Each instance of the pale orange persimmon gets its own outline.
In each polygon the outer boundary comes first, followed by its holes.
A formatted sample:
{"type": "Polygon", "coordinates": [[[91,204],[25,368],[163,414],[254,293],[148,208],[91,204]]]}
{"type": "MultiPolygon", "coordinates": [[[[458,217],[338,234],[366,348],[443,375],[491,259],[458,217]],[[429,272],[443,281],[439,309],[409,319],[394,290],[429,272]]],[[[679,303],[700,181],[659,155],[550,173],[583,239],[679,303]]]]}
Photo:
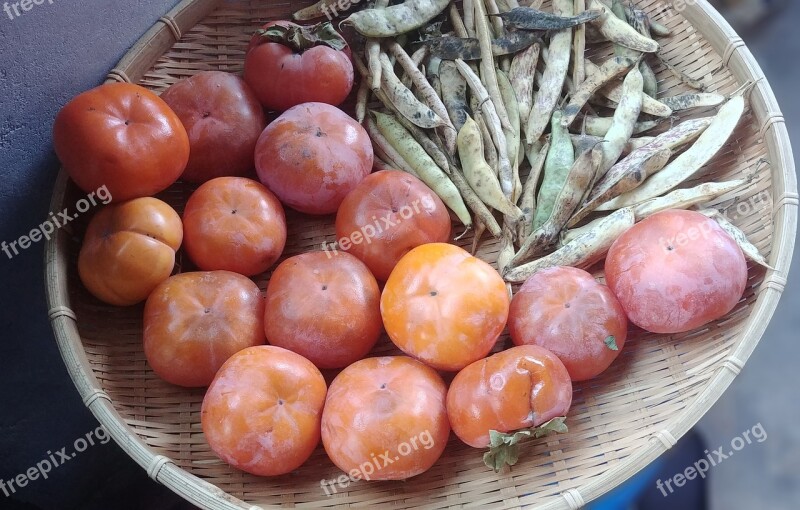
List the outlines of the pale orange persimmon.
{"type": "Polygon", "coordinates": [[[296,353],[274,346],[256,346],[241,351],[230,358],[219,371],[204,398],[201,413],[202,426],[206,439],[214,452],[224,461],[241,470],[260,476],[273,476],[291,472],[307,460],[320,440],[320,421],[326,394],[326,386],[323,376],[311,362],[296,353]]]}
{"type": "Polygon", "coordinates": [[[446,413],[446,386],[435,370],[407,356],[386,356],[360,360],[344,369],[332,382],[326,400],[322,418],[322,442],[331,460],[352,479],[379,480],[401,480],[423,473],[435,463],[445,449],[450,429],[446,413]]]}
{"type": "Polygon", "coordinates": [[[174,267],[176,252],[181,245],[183,234],[181,219],[175,210],[163,201],[150,197],[145,197],[108,205],[100,210],[89,223],[79,255],[78,262],[79,276],[84,285],[95,297],[107,303],[120,306],[132,305],[144,300],[157,285],[169,277],[174,267]]]}
{"type": "Polygon", "coordinates": [[[184,272],[171,277],[158,286],[149,297],[145,305],[143,325],[144,351],[149,364],[161,378],[173,384],[189,387],[209,386],[217,371],[228,358],[242,349],[264,343],[263,322],[264,300],[257,285],[246,277],[229,271],[184,272]]]}
{"type": "Polygon", "coordinates": [[[488,355],[505,326],[509,311],[509,299],[505,284],[497,271],[488,264],[456,246],[443,243],[431,243],[414,248],[399,261],[385,285],[381,299],[381,311],[385,328],[391,340],[404,352],[439,370],[455,371],[488,355]]]}

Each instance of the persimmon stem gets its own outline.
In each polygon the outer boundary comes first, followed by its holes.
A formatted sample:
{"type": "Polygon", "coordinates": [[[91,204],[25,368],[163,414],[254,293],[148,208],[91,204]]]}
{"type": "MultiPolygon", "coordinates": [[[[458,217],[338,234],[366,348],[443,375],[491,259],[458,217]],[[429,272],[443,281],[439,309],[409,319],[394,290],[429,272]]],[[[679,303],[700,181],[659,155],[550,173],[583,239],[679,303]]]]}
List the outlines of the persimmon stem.
{"type": "Polygon", "coordinates": [[[274,25],[266,29],[259,29],[255,33],[265,41],[278,43],[289,47],[296,52],[301,53],[316,46],[324,45],[339,51],[347,47],[347,43],[342,36],[338,33],[330,22],[323,22],[311,26],[289,25],[291,26],[274,25]]]}
{"type": "Polygon", "coordinates": [[[569,431],[564,422],[566,417],[558,417],[533,428],[504,433],[493,430],[490,431],[490,441],[489,450],[484,454],[483,459],[486,466],[492,468],[496,473],[506,465],[513,466],[518,461],[519,455],[519,443],[528,437],[539,438],[544,437],[552,433],[563,433],[569,431]]]}

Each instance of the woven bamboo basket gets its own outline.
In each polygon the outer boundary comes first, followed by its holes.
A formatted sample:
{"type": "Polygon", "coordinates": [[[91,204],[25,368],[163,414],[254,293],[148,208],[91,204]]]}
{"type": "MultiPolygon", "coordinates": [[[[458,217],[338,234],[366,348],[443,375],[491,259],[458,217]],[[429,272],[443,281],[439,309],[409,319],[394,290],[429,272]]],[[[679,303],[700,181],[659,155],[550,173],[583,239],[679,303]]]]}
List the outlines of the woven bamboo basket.
{"type": "MultiPolygon", "coordinates": [[[[88,294],[77,278],[76,261],[85,221],[82,217],[47,243],[45,260],[49,315],[63,359],[84,402],[122,448],[156,480],[194,504],[206,509],[317,508],[364,505],[399,508],[449,508],[453,507],[575,509],[618,486],[676,443],[707,411],[739,373],[761,338],[786,284],[795,238],[798,198],[793,157],[783,117],[770,88],[753,56],[723,18],[704,0],[688,2],[684,11],[657,12],[667,4],[654,0],[640,0],[636,3],[674,31],[674,37],[663,40],[664,56],[692,77],[713,76],[710,89],[727,94],[747,81],[756,81],[746,114],[729,143],[706,168],[698,180],[726,180],[752,173],[761,158],[769,161],[745,189],[714,201],[766,256],[775,269],[766,271],[751,263],[747,288],[737,307],[727,316],[694,332],[678,335],[654,335],[634,330],[622,354],[607,372],[592,382],[577,384],[568,421],[570,432],[525,446],[524,456],[512,470],[496,474],[483,465],[480,453],[452,437],[443,456],[429,472],[404,482],[357,482],[329,497],[320,487],[320,481],[341,475],[319,447],[306,464],[290,475],[261,479],[233,469],[218,459],[206,444],[199,421],[203,390],[189,390],[163,383],[148,367],[141,346],[142,306],[119,308],[103,305],[88,294]]],[[[108,80],[136,82],[159,92],[178,80],[203,70],[242,71],[244,51],[252,31],[267,20],[284,17],[308,2],[251,0],[185,0],[159,19],[108,75],[108,80]]],[[[290,235],[283,258],[316,248],[335,237],[332,217],[313,218],[287,211],[290,235]]],[[[57,180],[51,210],[73,208],[82,195],[61,171],[57,180]]],[[[192,187],[178,183],[159,196],[181,212],[192,187]]],[[[689,91],[667,70],[656,66],[663,96],[689,91]]],[[[478,255],[491,263],[496,259],[497,243],[485,242],[478,255]]],[[[372,354],[397,353],[386,338],[381,339],[372,354]]],[[[179,256],[177,271],[190,269],[190,264],[179,256]]],[[[270,274],[255,279],[263,291],[270,274]]],[[[469,246],[469,236],[458,243],[469,246]]]]}

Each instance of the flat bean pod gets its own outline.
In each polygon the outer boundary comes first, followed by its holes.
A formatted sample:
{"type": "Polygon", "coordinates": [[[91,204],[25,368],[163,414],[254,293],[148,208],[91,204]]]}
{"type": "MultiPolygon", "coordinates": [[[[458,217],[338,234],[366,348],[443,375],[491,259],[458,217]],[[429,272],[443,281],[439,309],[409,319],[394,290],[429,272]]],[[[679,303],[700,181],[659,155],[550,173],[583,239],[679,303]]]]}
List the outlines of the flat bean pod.
{"type": "MultiPolygon", "coordinates": [[[[575,27],[573,45],[573,72],[572,79],[576,87],[582,84],[586,78],[586,74],[584,61],[586,49],[586,26],[582,24],[575,27]]],[[[586,9],[586,0],[573,0],[573,6],[574,12],[584,12],[586,9]]]]}
{"type": "MultiPolygon", "coordinates": [[[[648,95],[644,94],[642,104],[642,113],[664,118],[670,117],[673,113],[672,109],[668,106],[648,95]]],[[[599,93],[613,102],[606,105],[611,107],[616,108],[622,96],[622,84],[611,84],[600,89],[599,93]]],[[[587,76],[591,77],[599,68],[596,64],[587,59],[585,61],[587,76]]]]}
{"type": "Polygon", "coordinates": [[[373,90],[379,90],[381,83],[382,68],[380,60],[381,48],[379,40],[371,38],[366,40],[365,47],[366,63],[371,77],[370,88],[373,90]]]}
{"type": "Polygon", "coordinates": [[[390,100],[397,110],[405,117],[419,127],[428,129],[447,125],[447,122],[438,115],[430,108],[418,100],[411,90],[407,88],[395,74],[391,62],[386,54],[382,53],[380,57],[380,61],[382,68],[382,76],[381,89],[390,100]]]}
{"type": "MultiPolygon", "coordinates": [[[[567,76],[572,46],[572,30],[568,28],[557,32],[552,35],[545,67],[539,89],[535,94],[531,111],[525,131],[527,144],[530,145],[542,136],[553,111],[557,104],[567,76]]],[[[559,15],[573,15],[573,0],[553,0],[553,6],[554,12],[559,15]]]]}
{"type": "Polygon", "coordinates": [[[481,115],[479,108],[474,108],[475,113],[474,118],[479,127],[483,144],[484,158],[496,175],[499,175],[499,165],[498,152],[495,146],[483,115],[481,115]]]}
{"type": "Polygon", "coordinates": [[[747,183],[748,179],[739,179],[731,181],[715,182],[707,182],[691,188],[677,189],[663,196],[646,201],[634,207],[634,213],[638,221],[662,211],[670,209],[687,209],[695,205],[706,203],[739,188],[747,183]]]}
{"type": "Polygon", "coordinates": [[[737,95],[722,106],[717,114],[695,143],[660,172],[645,181],[641,186],[630,192],[622,195],[607,203],[606,207],[617,208],[639,204],[644,201],[661,195],[671,190],[694,175],[718,153],[733,133],[743,114],[745,101],[743,95],[737,95]]]}
{"type": "Polygon", "coordinates": [[[461,129],[467,117],[471,112],[467,102],[467,84],[465,79],[461,75],[456,66],[452,61],[443,60],[440,66],[440,75],[442,94],[442,99],[451,122],[457,131],[461,129]]]}
{"type": "MultiPolygon", "coordinates": [[[[649,23],[649,19],[646,13],[640,9],[634,8],[631,6],[626,6],[626,18],[628,22],[635,30],[648,39],[652,39],[652,35],[650,31],[649,23]]],[[[639,65],[640,70],[643,75],[643,89],[646,94],[652,97],[658,96],[658,80],[652,68],[644,58],[639,65]]]]}
{"type": "Polygon", "coordinates": [[[366,110],[369,99],[370,89],[368,80],[366,78],[362,78],[359,83],[359,86],[357,92],[357,96],[355,110],[355,118],[360,125],[366,117],[366,110]]]}
{"type": "Polygon", "coordinates": [[[375,117],[377,127],[386,139],[403,157],[413,169],[419,178],[429,186],[456,215],[466,228],[471,228],[472,224],[471,217],[457,188],[442,169],[440,169],[420,145],[416,142],[408,131],[390,115],[372,112],[375,117]]]}
{"type": "MultiPolygon", "coordinates": [[[[570,138],[576,153],[580,153],[598,143],[603,142],[604,138],[603,136],[586,135],[576,134],[570,134],[570,138]]],[[[628,155],[640,148],[651,143],[656,138],[644,136],[643,137],[631,138],[624,143],[622,155],[628,155]]]]}
{"type": "Polygon", "coordinates": [[[451,3],[449,10],[449,18],[454,30],[455,36],[461,38],[465,38],[469,37],[463,18],[459,12],[458,7],[455,3],[451,3]]]}
{"type": "Polygon", "coordinates": [[[709,107],[715,107],[725,102],[725,96],[717,93],[693,93],[659,99],[661,102],[669,107],[674,111],[682,111],[694,108],[709,107]]]}
{"type": "Polygon", "coordinates": [[[636,151],[616,165],[605,175],[598,182],[590,194],[587,202],[570,219],[567,226],[572,227],[582,220],[598,206],[608,200],[633,189],[640,185],[647,177],[660,170],[667,164],[672,154],[672,150],[666,147],[654,149],[636,151]]]}
{"type": "Polygon", "coordinates": [[[519,202],[519,206],[523,213],[523,218],[520,224],[519,238],[524,239],[528,237],[532,231],[532,225],[536,202],[535,198],[538,184],[545,162],[549,149],[550,143],[548,139],[538,152],[537,156],[531,163],[531,169],[523,187],[519,202]]]}
{"type": "Polygon", "coordinates": [[[599,29],[602,34],[609,40],[615,43],[640,52],[647,53],[654,53],[659,50],[659,46],[657,42],[640,34],[626,22],[620,19],[613,13],[611,9],[598,0],[590,0],[589,5],[589,9],[600,11],[601,15],[592,21],[599,29]]]}
{"type": "Polygon", "coordinates": [[[502,189],[504,193],[510,194],[513,187],[511,165],[506,153],[507,144],[505,135],[493,101],[490,97],[488,92],[475,72],[463,61],[459,59],[454,61],[473,93],[473,97],[477,102],[485,117],[486,124],[498,154],[498,172],[502,189]]]}
{"type": "MultiPolygon", "coordinates": [[[[612,117],[600,117],[587,115],[582,118],[585,121],[584,128],[586,134],[594,136],[604,137],[612,125],[613,119],[612,117]]],[[[633,133],[634,135],[646,132],[657,127],[662,123],[664,119],[657,119],[650,121],[640,121],[636,123],[633,133]]]]}
{"type": "Polygon", "coordinates": [[[366,117],[365,128],[369,135],[376,154],[387,162],[395,165],[395,168],[406,172],[418,178],[420,177],[414,169],[388,140],[384,136],[379,130],[375,121],[371,115],[366,117]]]}
{"type": "MultiPolygon", "coordinates": [[[[398,111],[394,104],[391,102],[382,89],[378,89],[374,94],[384,105],[390,111],[398,114],[395,120],[401,124],[422,147],[440,168],[449,174],[450,170],[449,160],[443,149],[422,129],[410,121],[398,111]]],[[[366,82],[366,78],[362,78],[362,82],[366,82]]]]}
{"type": "MultiPolygon", "coordinates": [[[[476,0],[474,4],[475,11],[476,35],[481,49],[480,72],[480,76],[491,99],[494,103],[496,112],[501,124],[502,129],[510,129],[510,121],[506,110],[501,98],[495,70],[495,64],[492,52],[491,43],[492,35],[488,20],[486,9],[483,0],[476,0]]],[[[499,151],[504,149],[505,143],[497,147],[499,151]]]]}
{"type": "Polygon", "coordinates": [[[557,31],[575,27],[596,19],[602,14],[596,11],[585,11],[573,16],[563,16],[538,10],[530,7],[518,7],[509,11],[497,14],[504,22],[508,26],[519,29],[528,30],[557,31]]]}
{"type": "Polygon", "coordinates": [[[557,240],[559,234],[593,183],[599,165],[602,159],[602,152],[599,145],[593,149],[588,150],[578,156],[570,170],[567,178],[557,197],[550,217],[539,227],[528,236],[509,264],[518,265],[543,251],[557,240]]]}
{"type": "Polygon", "coordinates": [[[575,161],[575,154],[572,142],[566,130],[561,124],[561,111],[555,111],[552,116],[552,129],[550,147],[545,161],[543,181],[536,200],[536,208],[531,229],[536,230],[548,220],[552,214],[556,200],[566,181],[575,161]]]}
{"type": "Polygon", "coordinates": [[[469,117],[457,136],[459,155],[466,179],[472,188],[485,204],[506,215],[518,218],[523,214],[504,194],[494,173],[484,158],[481,135],[478,124],[469,117]]]}
{"type": "MultiPolygon", "coordinates": [[[[453,166],[451,170],[450,178],[461,194],[466,205],[474,214],[476,219],[479,219],[481,223],[491,234],[494,238],[500,238],[502,234],[501,228],[490,209],[487,207],[470,186],[460,168],[453,166]]],[[[476,229],[476,236],[480,236],[476,229]]]]}
{"type": "Polygon", "coordinates": [[[509,73],[509,78],[518,101],[519,114],[521,126],[526,126],[529,118],[533,96],[533,91],[535,72],[539,57],[541,48],[541,44],[534,44],[520,53],[516,54],[512,60],[509,73]]]}
{"type": "Polygon", "coordinates": [[[469,37],[474,38],[476,37],[475,22],[475,11],[474,4],[476,0],[462,0],[463,14],[463,21],[469,37]]]}
{"type": "Polygon", "coordinates": [[[367,9],[353,13],[341,23],[341,24],[351,26],[363,36],[379,38],[394,37],[422,27],[448,7],[450,0],[406,0],[402,3],[382,9],[367,9]]]}
{"type": "Polygon", "coordinates": [[[534,261],[517,267],[507,268],[503,275],[506,281],[514,283],[521,283],[540,270],[556,266],[570,266],[586,269],[603,258],[615,240],[626,231],[635,224],[633,212],[630,208],[623,208],[600,220],[591,228],[564,245],[553,253],[534,261]]]}
{"type": "Polygon", "coordinates": [[[628,74],[623,83],[623,94],[618,107],[614,115],[612,125],[604,137],[603,152],[603,160],[599,172],[602,177],[617,161],[623,152],[625,145],[630,139],[641,111],[643,94],[643,81],[642,74],[635,66],[628,74]]]}
{"type": "MultiPolygon", "coordinates": [[[[428,47],[431,53],[445,60],[454,60],[458,58],[467,61],[481,59],[479,40],[475,38],[465,38],[450,36],[443,36],[426,40],[421,43],[428,47]]],[[[541,38],[533,32],[515,31],[491,40],[492,54],[496,57],[513,55],[529,47],[537,42],[541,42],[541,38]]]]}
{"type": "Polygon", "coordinates": [[[734,239],[734,240],[747,258],[768,269],[775,269],[769,265],[764,256],[759,252],[758,248],[749,241],[743,231],[734,225],[722,214],[716,209],[706,209],[697,211],[716,221],[719,226],[734,239]]]}
{"type": "Polygon", "coordinates": [[[629,70],[637,61],[626,57],[615,57],[608,60],[602,64],[596,73],[579,85],[573,94],[571,95],[569,103],[564,107],[563,111],[564,115],[562,121],[562,125],[566,127],[571,125],[591,96],[595,94],[598,90],[612,80],[618,77],[629,70]]]}
{"type": "Polygon", "coordinates": [[[438,116],[445,121],[445,125],[441,126],[442,130],[442,137],[447,150],[450,155],[455,155],[455,140],[457,132],[451,122],[446,108],[438,94],[425,77],[419,70],[416,63],[397,42],[393,42],[388,45],[390,51],[395,57],[402,68],[403,68],[422,97],[426,105],[438,116]]]}
{"type": "Polygon", "coordinates": [[[512,174],[512,191],[511,195],[512,202],[516,203],[522,188],[522,186],[519,175],[520,160],[521,128],[518,102],[510,81],[507,75],[503,71],[497,70],[497,78],[501,95],[510,119],[511,129],[505,131],[506,139],[507,155],[511,164],[512,174]]]}

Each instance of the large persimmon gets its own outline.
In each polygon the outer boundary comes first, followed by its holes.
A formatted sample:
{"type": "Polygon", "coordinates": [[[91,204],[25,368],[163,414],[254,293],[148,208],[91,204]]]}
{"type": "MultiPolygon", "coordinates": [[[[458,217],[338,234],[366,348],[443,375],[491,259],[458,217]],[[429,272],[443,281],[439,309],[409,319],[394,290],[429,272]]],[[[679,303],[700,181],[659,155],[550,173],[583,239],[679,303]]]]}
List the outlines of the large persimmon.
{"type": "Polygon", "coordinates": [[[266,336],[270,344],[279,346],[301,354],[321,368],[341,368],[364,357],[376,343],[381,332],[380,291],[376,280],[363,263],[353,256],[343,252],[320,252],[303,253],[285,260],[275,269],[268,284],[264,324],[266,336]]]}
{"type": "Polygon", "coordinates": [[[162,282],[149,296],[144,308],[143,331],[144,353],[151,367],[161,378],[173,384],[188,387],[202,387],[210,384],[217,371],[228,358],[242,349],[264,343],[263,322],[264,300],[257,285],[242,275],[227,271],[201,271],[177,274],[162,282]]]}
{"type": "Polygon", "coordinates": [[[742,251],[734,240],[713,220],[695,211],[667,210],[647,218],[628,230],[614,242],[609,251],[605,264],[606,280],[632,322],[645,330],[656,333],[677,333],[692,330],[722,317],[732,310],[741,298],[747,283],[747,265],[742,251]]]}
{"type": "Polygon", "coordinates": [[[279,200],[259,182],[242,177],[219,177],[202,184],[189,198],[184,209],[183,218],[185,234],[184,247],[193,262],[202,270],[227,270],[250,276],[264,272],[275,263],[282,253],[286,242],[287,230],[284,210],[279,200]]]}
{"type": "Polygon", "coordinates": [[[386,356],[363,359],[345,368],[330,385],[322,416],[322,441],[328,455],[334,463],[354,480],[402,480],[419,474],[430,468],[444,451],[450,431],[446,413],[446,385],[436,371],[407,356],[386,356]]]}
{"type": "Polygon", "coordinates": [[[256,142],[267,123],[262,107],[254,93],[240,76],[222,71],[202,71],[172,85],[159,96],[175,111],[189,135],[190,149],[189,161],[180,179],[198,184],[219,176],[244,176],[252,173],[254,166],[254,150],[256,142]]]}
{"type": "Polygon", "coordinates": [[[553,419],[566,416],[572,401],[572,384],[567,370],[556,355],[544,348],[534,345],[524,345],[511,348],[471,364],[459,372],[451,383],[447,397],[447,409],[450,422],[454,432],[465,443],[478,449],[490,446],[490,430],[505,433],[538,427],[553,419]]]}
{"type": "Polygon", "coordinates": [[[581,381],[593,378],[607,369],[620,353],[626,341],[628,320],[621,305],[608,287],[597,282],[591,274],[578,268],[557,266],[539,271],[529,278],[513,297],[509,315],[509,334],[516,345],[532,344],[546,348],[556,354],[566,367],[573,381],[581,381]]]}
{"type": "Polygon", "coordinates": [[[451,221],[445,205],[438,196],[419,179],[407,173],[397,170],[385,170],[371,174],[346,196],[340,207],[336,217],[336,234],[340,250],[346,250],[364,262],[379,281],[386,281],[395,265],[408,251],[422,244],[448,241],[451,230],[451,221]]]}
{"type": "Polygon", "coordinates": [[[205,437],[214,452],[227,463],[239,469],[258,476],[274,476],[289,473],[304,463],[310,456],[319,442],[321,416],[326,394],[326,385],[323,376],[311,362],[296,353],[274,346],[255,346],[240,351],[225,362],[210,385],[202,404],[201,421],[205,437]]]}
{"type": "Polygon", "coordinates": [[[488,264],[456,246],[443,243],[431,243],[414,248],[399,261],[385,285],[381,299],[381,311],[385,328],[391,340],[404,352],[440,370],[456,371],[487,355],[494,345],[505,326],[509,311],[509,297],[505,284],[497,271],[488,264]]]}
{"type": "Polygon", "coordinates": [[[303,103],[289,109],[267,126],[258,140],[255,151],[255,163],[259,179],[286,205],[301,212],[320,215],[334,213],[349,192],[371,172],[373,161],[372,143],[365,129],[353,119],[336,107],[322,103],[303,103]]]}
{"type": "Polygon", "coordinates": [[[115,202],[152,195],[165,189],[177,180],[184,170],[189,159],[190,145],[187,133],[179,118],[161,98],[149,90],[131,83],[107,83],[80,94],[63,106],[56,116],[53,128],[53,142],[55,151],[65,170],[78,186],[88,193],[105,186],[115,202]]]}

